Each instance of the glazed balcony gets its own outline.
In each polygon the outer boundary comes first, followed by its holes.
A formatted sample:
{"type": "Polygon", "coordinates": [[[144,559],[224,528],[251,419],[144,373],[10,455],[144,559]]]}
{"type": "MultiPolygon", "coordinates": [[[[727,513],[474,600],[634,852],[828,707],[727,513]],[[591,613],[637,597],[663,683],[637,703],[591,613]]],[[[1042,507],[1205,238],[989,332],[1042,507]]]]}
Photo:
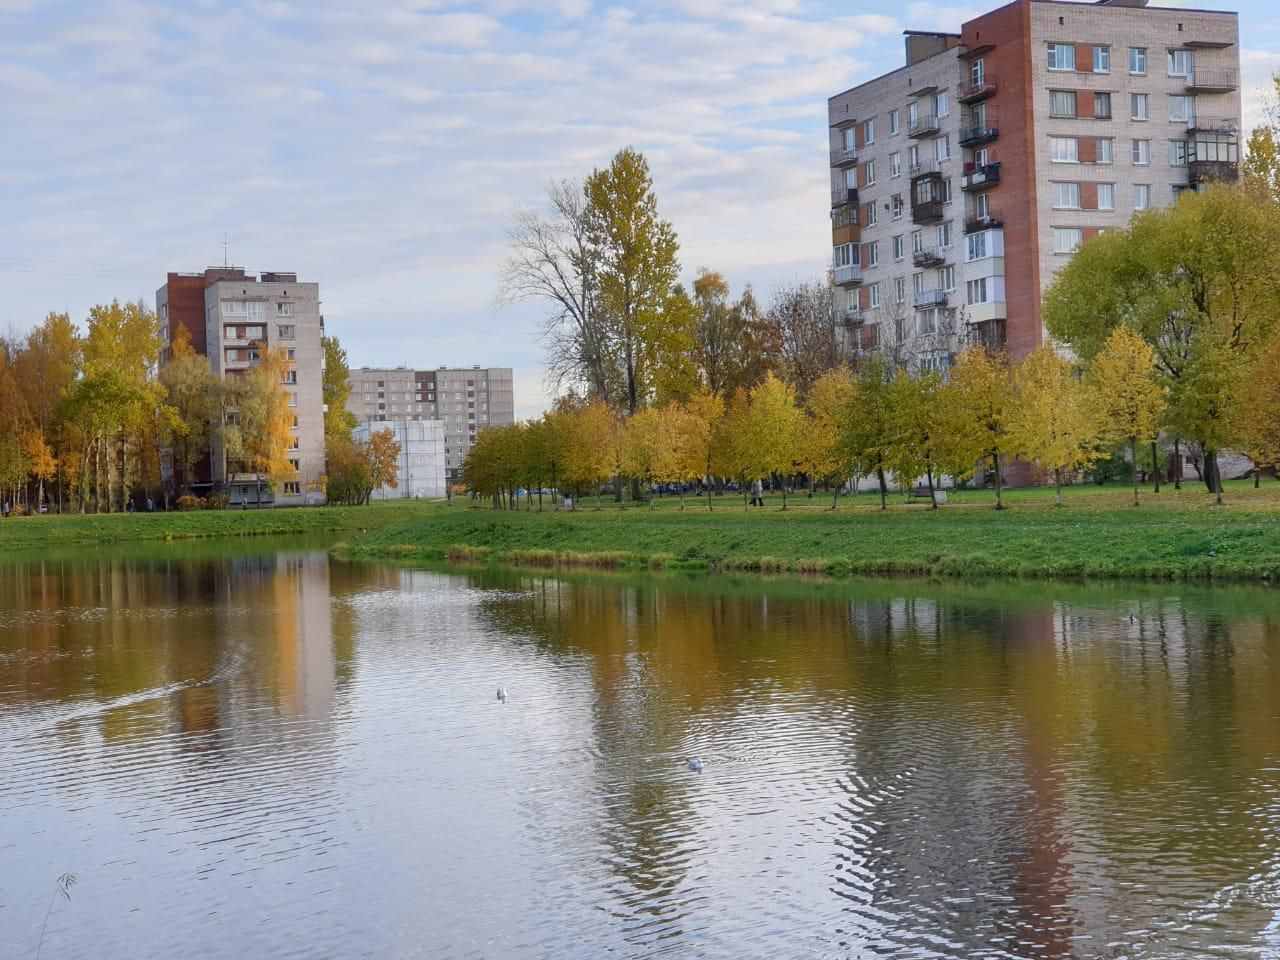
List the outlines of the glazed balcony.
{"type": "Polygon", "coordinates": [[[912,261],[914,266],[924,268],[934,267],[944,264],[949,256],[944,248],[937,246],[928,246],[912,253],[912,261]]]}
{"type": "Polygon", "coordinates": [[[1238,78],[1235,70],[1208,70],[1196,68],[1185,79],[1185,90],[1192,93],[1223,93],[1235,91],[1238,87],[1238,78]]]}
{"type": "Polygon", "coordinates": [[[1193,184],[1208,182],[1222,182],[1226,183],[1235,182],[1239,179],[1239,166],[1237,161],[1209,160],[1193,160],[1188,161],[1189,181],[1193,184]]]}
{"type": "Polygon", "coordinates": [[[962,190],[966,191],[978,189],[984,189],[999,184],[1000,180],[1000,163],[996,162],[980,166],[973,164],[966,164],[961,183],[962,190]]]}
{"type": "Polygon", "coordinates": [[[910,138],[918,138],[931,137],[937,135],[940,129],[938,117],[932,114],[922,114],[913,119],[909,119],[907,133],[910,138]]]}
{"type": "Polygon", "coordinates": [[[852,265],[836,266],[834,270],[834,283],[838,286],[845,288],[859,286],[862,282],[861,265],[853,264],[852,265]]]}
{"type": "Polygon", "coordinates": [[[974,147],[994,141],[998,138],[998,129],[992,121],[981,125],[962,128],[959,133],[958,140],[961,147],[974,147]]]}
{"type": "Polygon", "coordinates": [[[994,95],[997,91],[997,84],[994,78],[986,77],[980,82],[969,84],[961,87],[956,99],[963,104],[971,104],[980,102],[994,95]]]}
{"type": "Polygon", "coordinates": [[[856,148],[837,147],[830,150],[830,166],[834,168],[842,169],[854,166],[858,163],[858,152],[856,148]]]}
{"type": "Polygon", "coordinates": [[[924,224],[931,223],[941,220],[944,214],[943,204],[942,200],[930,200],[921,202],[912,202],[912,222],[916,224],[924,224]]]}
{"type": "Polygon", "coordinates": [[[1192,134],[1203,134],[1217,136],[1236,136],[1239,132],[1239,123],[1233,118],[1197,117],[1188,123],[1188,132],[1192,134]]]}
{"type": "Polygon", "coordinates": [[[914,305],[916,309],[928,309],[947,306],[948,292],[939,288],[921,290],[914,296],[914,305]]]}
{"type": "Polygon", "coordinates": [[[988,350],[995,352],[1003,351],[1007,344],[1006,319],[998,318],[972,324],[969,329],[973,341],[988,350]]]}

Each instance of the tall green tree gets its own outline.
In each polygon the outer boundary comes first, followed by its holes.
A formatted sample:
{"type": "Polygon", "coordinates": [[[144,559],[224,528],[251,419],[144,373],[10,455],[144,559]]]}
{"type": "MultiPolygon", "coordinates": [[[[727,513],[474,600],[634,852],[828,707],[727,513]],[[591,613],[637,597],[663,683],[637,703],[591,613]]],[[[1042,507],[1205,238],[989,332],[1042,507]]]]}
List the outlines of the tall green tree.
{"type": "Polygon", "coordinates": [[[159,380],[174,415],[166,432],[175,471],[180,478],[180,490],[189,492],[196,463],[208,452],[211,439],[220,425],[222,383],[214,374],[206,357],[196,353],[191,345],[189,332],[185,326],[178,325],[172,341],[168,359],[160,369],[159,380]]]}
{"type": "Polygon", "coordinates": [[[889,386],[889,443],[885,462],[901,486],[906,487],[920,477],[925,477],[929,489],[931,509],[938,509],[935,484],[939,476],[939,454],[942,448],[938,440],[941,421],[941,379],[937,373],[924,373],[912,377],[905,368],[899,368],[889,386]]]}
{"type": "Polygon", "coordinates": [[[693,300],[697,310],[697,318],[693,336],[693,356],[703,384],[714,396],[725,397],[738,388],[750,388],[760,381],[773,363],[774,348],[770,328],[761,313],[751,288],[747,287],[736,301],[730,301],[730,287],[722,275],[702,268],[693,282],[693,300]]]}
{"type": "Polygon", "coordinates": [[[1219,492],[1217,453],[1228,440],[1223,423],[1230,408],[1231,371],[1242,372],[1276,327],[1280,311],[1280,204],[1226,186],[1217,186],[1184,197],[1172,208],[1140,214],[1127,229],[1108,231],[1083,246],[1059,274],[1045,296],[1044,316],[1050,335],[1071,347],[1085,363],[1101,350],[1113,330],[1122,325],[1134,330],[1151,346],[1170,399],[1169,419],[1181,436],[1205,447],[1205,482],[1211,491],[1219,492]],[[1212,398],[1205,393],[1214,389],[1224,391],[1212,398]]]}
{"type": "Polygon", "coordinates": [[[1264,122],[1253,130],[1248,139],[1243,165],[1244,185],[1253,194],[1280,203],[1280,72],[1272,76],[1272,90],[1264,105],[1264,122]]]}
{"type": "Polygon", "coordinates": [[[348,408],[350,389],[350,373],[347,354],[336,336],[325,335],[321,338],[325,364],[322,376],[322,389],[323,401],[326,406],[324,417],[324,430],[326,439],[337,436],[349,436],[357,423],[357,418],[348,408]]]}
{"type": "Polygon", "coordinates": [[[893,396],[890,386],[892,375],[881,357],[871,356],[858,367],[853,396],[848,405],[844,420],[843,441],[852,460],[857,463],[859,473],[864,476],[875,476],[878,481],[882,511],[887,509],[887,488],[886,471],[890,470],[889,461],[893,430],[893,396]]]}

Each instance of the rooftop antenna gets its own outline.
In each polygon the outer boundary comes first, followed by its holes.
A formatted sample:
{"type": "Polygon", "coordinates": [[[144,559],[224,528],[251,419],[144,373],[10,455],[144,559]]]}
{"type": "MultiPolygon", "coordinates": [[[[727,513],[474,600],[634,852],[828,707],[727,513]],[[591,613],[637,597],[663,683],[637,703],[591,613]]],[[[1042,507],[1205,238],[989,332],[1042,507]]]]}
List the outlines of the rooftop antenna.
{"type": "Polygon", "coordinates": [[[224,231],[224,238],[222,245],[224,249],[224,268],[229,267],[228,258],[228,253],[229,241],[226,233],[224,231]]]}

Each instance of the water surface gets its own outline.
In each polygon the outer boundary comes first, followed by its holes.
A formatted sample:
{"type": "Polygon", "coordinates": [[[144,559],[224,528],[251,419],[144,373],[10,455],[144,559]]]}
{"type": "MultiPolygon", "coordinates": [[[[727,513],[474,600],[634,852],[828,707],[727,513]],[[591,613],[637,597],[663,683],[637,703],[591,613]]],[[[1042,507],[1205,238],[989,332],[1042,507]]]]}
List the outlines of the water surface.
{"type": "Polygon", "coordinates": [[[1266,957],[1280,954],[1280,597],[1267,591],[1053,585],[968,587],[893,581],[828,585],[755,579],[559,577],[504,571],[415,570],[331,562],[322,549],[261,544],[156,546],[72,554],[0,565],[0,957],[33,957],[59,874],[76,874],[71,900],[53,902],[41,956],[148,957],[1266,957]]]}

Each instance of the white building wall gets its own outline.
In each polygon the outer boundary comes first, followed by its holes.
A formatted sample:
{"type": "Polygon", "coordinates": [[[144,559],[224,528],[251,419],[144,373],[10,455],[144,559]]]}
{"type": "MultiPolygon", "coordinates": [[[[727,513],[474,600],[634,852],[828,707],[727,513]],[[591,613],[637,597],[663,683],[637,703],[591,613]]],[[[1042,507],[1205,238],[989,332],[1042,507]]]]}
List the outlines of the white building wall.
{"type": "Polygon", "coordinates": [[[445,445],[444,425],[438,420],[363,421],[353,429],[353,437],[358,442],[367,443],[373,433],[391,429],[401,447],[397,489],[383,488],[373,491],[372,499],[440,498],[446,496],[445,445]]]}

